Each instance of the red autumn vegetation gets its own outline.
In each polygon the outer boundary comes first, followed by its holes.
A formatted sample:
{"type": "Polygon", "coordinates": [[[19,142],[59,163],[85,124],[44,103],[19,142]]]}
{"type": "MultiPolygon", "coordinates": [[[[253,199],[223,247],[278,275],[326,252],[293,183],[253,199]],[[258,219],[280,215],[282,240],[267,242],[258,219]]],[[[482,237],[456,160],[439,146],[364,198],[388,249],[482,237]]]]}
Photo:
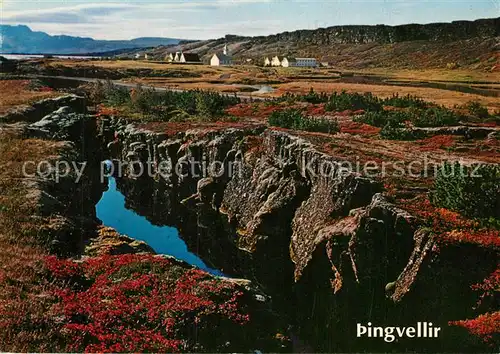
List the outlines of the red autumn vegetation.
{"type": "Polygon", "coordinates": [[[416,142],[421,145],[419,148],[422,151],[432,151],[449,148],[454,145],[456,141],[456,137],[449,135],[438,135],[431,137],[416,142]]]}
{"type": "Polygon", "coordinates": [[[326,111],[325,110],[325,105],[324,103],[322,104],[314,104],[308,105],[306,109],[307,115],[314,116],[321,116],[325,115],[326,111]]]}
{"type": "Polygon", "coordinates": [[[261,102],[256,103],[241,103],[228,108],[227,108],[225,112],[230,115],[240,118],[256,118],[267,119],[268,116],[275,111],[282,109],[279,105],[271,105],[261,102]]]}
{"type": "Polygon", "coordinates": [[[477,336],[483,339],[487,343],[493,346],[497,345],[500,341],[500,311],[495,312],[483,314],[474,319],[449,322],[449,325],[457,326],[462,327],[466,329],[472,334],[477,336]]]}
{"type": "Polygon", "coordinates": [[[426,197],[418,197],[417,200],[406,201],[404,204],[405,209],[406,209],[419,217],[438,235],[437,240],[442,243],[469,243],[478,244],[484,247],[500,247],[500,232],[499,230],[482,227],[478,222],[464,217],[460,214],[444,208],[438,208],[432,205],[426,197]]]}
{"type": "Polygon", "coordinates": [[[371,135],[376,135],[380,132],[381,128],[378,128],[364,123],[360,123],[352,121],[341,121],[340,124],[340,130],[342,133],[346,133],[350,134],[370,136],[371,135]]]}
{"type": "Polygon", "coordinates": [[[86,259],[82,262],[58,259],[52,256],[47,258],[45,262],[49,277],[53,277],[55,286],[53,293],[56,299],[51,310],[51,317],[60,319],[62,336],[69,345],[66,349],[71,352],[174,352],[217,348],[217,334],[223,327],[225,332],[231,327],[245,325],[249,320],[249,315],[242,310],[241,301],[243,294],[234,283],[217,279],[200,270],[183,268],[166,258],[150,255],[139,255],[127,254],[118,256],[105,256],[86,259]],[[214,347],[202,348],[199,343],[201,337],[204,343],[212,343],[214,347]]]}
{"type": "Polygon", "coordinates": [[[253,112],[254,112],[253,105],[249,104],[242,103],[230,107],[226,109],[226,113],[233,116],[243,118],[252,116],[253,112]]]}
{"type": "Polygon", "coordinates": [[[477,284],[472,285],[471,288],[482,293],[478,302],[479,306],[485,298],[491,298],[495,296],[498,291],[500,291],[500,269],[496,269],[495,271],[482,282],[477,284]]]}
{"type": "Polygon", "coordinates": [[[43,86],[39,88],[38,87],[37,91],[42,92],[54,92],[54,89],[50,87],[46,86],[43,86]]]}
{"type": "Polygon", "coordinates": [[[113,108],[106,107],[105,105],[101,104],[98,107],[97,111],[97,115],[98,117],[105,116],[111,116],[118,115],[119,111],[117,109],[113,108]]]}

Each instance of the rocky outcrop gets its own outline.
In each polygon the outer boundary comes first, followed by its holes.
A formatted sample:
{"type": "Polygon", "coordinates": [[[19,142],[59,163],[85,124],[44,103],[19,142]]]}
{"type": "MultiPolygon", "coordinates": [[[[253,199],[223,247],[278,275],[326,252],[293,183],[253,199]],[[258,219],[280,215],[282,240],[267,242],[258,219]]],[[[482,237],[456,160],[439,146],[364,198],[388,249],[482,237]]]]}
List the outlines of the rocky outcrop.
{"type": "MultiPolygon", "coordinates": [[[[94,65],[78,65],[72,66],[56,65],[44,66],[29,61],[18,63],[16,67],[11,68],[11,73],[18,75],[41,75],[53,77],[71,77],[92,78],[106,80],[116,80],[134,77],[154,77],[177,78],[192,78],[201,77],[202,75],[194,71],[177,69],[164,70],[141,68],[136,69],[132,68],[112,69],[102,67],[94,65]]],[[[55,83],[65,82],[61,79],[55,83]]],[[[44,79],[50,82],[55,79],[44,79]]]]}
{"type": "Polygon", "coordinates": [[[495,37],[500,35],[500,18],[494,18],[490,19],[482,19],[474,21],[456,21],[449,23],[413,24],[400,25],[396,26],[381,25],[369,26],[336,26],[314,30],[302,30],[291,32],[285,32],[273,36],[261,37],[257,37],[262,41],[300,41],[323,45],[346,43],[391,43],[407,41],[425,40],[436,41],[451,41],[471,38],[476,37],[495,37]]]}
{"type": "Polygon", "coordinates": [[[110,255],[131,254],[142,253],[155,254],[154,250],[144,242],[133,239],[125,235],[121,235],[112,228],[103,226],[99,226],[97,232],[97,237],[92,238],[86,246],[85,245],[84,255],[93,257],[97,256],[110,255]]]}
{"type": "MultiPolygon", "coordinates": [[[[394,350],[422,349],[409,340],[391,344],[355,341],[355,324],[363,321],[386,325],[424,321],[430,319],[444,327],[451,318],[465,318],[477,299],[467,291],[467,300],[459,300],[464,293],[463,289],[487,276],[496,266],[491,262],[481,262],[470,277],[450,272],[465,253],[461,247],[451,247],[437,256],[433,236],[420,229],[418,220],[407,212],[397,207],[381,193],[383,189],[379,183],[350,171],[341,169],[335,157],[321,153],[310,142],[286,132],[255,128],[181,132],[172,136],[136,128],[120,119],[104,119],[101,135],[108,137],[110,152],[114,158],[136,165],[117,178],[118,187],[126,197],[126,205],[156,224],[176,226],[188,246],[198,250],[198,255],[226,273],[257,281],[273,299],[273,307],[288,317],[294,331],[311,342],[317,351],[356,351],[365,349],[394,350]],[[208,166],[217,161],[225,173],[211,175],[204,174],[203,165],[208,166]],[[449,293],[428,291],[439,278],[449,293]],[[150,161],[151,173],[136,174],[138,162],[147,166],[150,161]],[[439,309],[445,296],[455,304],[445,311],[439,309]],[[423,297],[428,302],[425,311],[416,305],[423,297]],[[339,335],[324,339],[325,330],[339,335]]],[[[429,348],[448,350],[455,348],[448,332],[444,330],[443,339],[429,344],[429,348]]],[[[484,254],[476,249],[468,248],[471,254],[484,254]]],[[[484,260],[496,258],[485,253],[484,260]]]]}
{"type": "Polygon", "coordinates": [[[0,116],[0,122],[6,123],[19,122],[30,122],[32,123],[40,120],[45,116],[62,107],[67,107],[74,112],[82,113],[86,112],[86,107],[85,98],[73,95],[66,95],[56,98],[50,98],[38,101],[29,106],[25,106],[11,111],[4,115],[0,116]]]}
{"type": "Polygon", "coordinates": [[[100,198],[104,188],[99,177],[100,162],[102,158],[102,151],[100,143],[97,139],[97,128],[95,119],[85,113],[78,113],[85,104],[83,98],[74,96],[57,100],[52,100],[38,106],[47,109],[68,101],[73,105],[62,107],[44,117],[38,122],[24,125],[25,136],[32,138],[39,138],[56,142],[59,152],[58,156],[48,156],[47,160],[43,162],[43,168],[37,168],[35,173],[22,181],[28,188],[27,200],[37,205],[39,216],[48,220],[40,231],[46,240],[52,252],[67,255],[77,254],[81,252],[86,241],[91,237],[98,223],[95,213],[95,205],[100,198]],[[73,108],[75,103],[77,112],[73,108]]]}
{"type": "Polygon", "coordinates": [[[423,128],[415,127],[411,128],[411,132],[412,132],[418,136],[425,136],[448,135],[453,135],[462,136],[468,139],[482,139],[486,138],[490,136],[493,137],[500,133],[500,129],[493,127],[479,127],[467,126],[462,126],[436,127],[427,128],[423,128]]]}

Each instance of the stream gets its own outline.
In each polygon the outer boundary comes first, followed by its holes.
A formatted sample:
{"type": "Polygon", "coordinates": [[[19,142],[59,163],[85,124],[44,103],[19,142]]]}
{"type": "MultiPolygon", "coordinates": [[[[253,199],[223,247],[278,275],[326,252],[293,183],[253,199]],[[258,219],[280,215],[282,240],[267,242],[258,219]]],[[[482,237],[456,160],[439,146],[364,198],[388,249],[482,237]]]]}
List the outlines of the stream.
{"type": "Polygon", "coordinates": [[[108,180],[108,189],[104,192],[102,197],[96,206],[97,217],[102,221],[103,225],[114,228],[118,232],[134,239],[146,242],[158,254],[163,254],[171,256],[218,276],[225,276],[221,271],[209,267],[195,254],[189,251],[187,246],[180,236],[176,228],[168,226],[156,226],[149,222],[146,217],[140,216],[133,211],[126,208],[125,196],[117,189],[117,184],[115,178],[111,177],[108,180]]]}

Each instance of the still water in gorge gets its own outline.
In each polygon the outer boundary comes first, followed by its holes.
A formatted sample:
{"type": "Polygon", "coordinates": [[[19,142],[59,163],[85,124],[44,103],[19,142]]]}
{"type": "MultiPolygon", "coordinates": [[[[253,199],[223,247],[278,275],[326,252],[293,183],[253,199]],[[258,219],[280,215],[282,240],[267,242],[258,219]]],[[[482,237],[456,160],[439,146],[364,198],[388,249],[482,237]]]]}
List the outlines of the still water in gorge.
{"type": "Polygon", "coordinates": [[[181,260],[215,275],[225,275],[220,271],[209,267],[196,255],[188,250],[186,243],[181,238],[177,229],[169,226],[157,226],[152,224],[144,217],[137,214],[133,211],[126,208],[125,197],[117,188],[117,184],[115,178],[110,177],[108,180],[108,190],[104,192],[102,198],[96,206],[97,217],[101,220],[104,225],[114,228],[117,232],[147,243],[151,247],[159,254],[169,255],[181,260]]]}

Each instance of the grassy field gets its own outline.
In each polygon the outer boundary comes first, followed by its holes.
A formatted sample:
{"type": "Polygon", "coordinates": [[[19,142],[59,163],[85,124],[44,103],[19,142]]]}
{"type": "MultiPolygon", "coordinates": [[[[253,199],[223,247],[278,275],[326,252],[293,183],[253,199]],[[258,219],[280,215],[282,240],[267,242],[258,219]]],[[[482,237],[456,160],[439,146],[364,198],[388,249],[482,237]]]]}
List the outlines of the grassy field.
{"type": "Polygon", "coordinates": [[[0,80],[0,92],[2,93],[0,96],[0,114],[4,114],[9,110],[17,106],[31,103],[41,99],[57,96],[61,94],[50,91],[35,91],[29,87],[30,82],[26,80],[0,80]]]}
{"type": "Polygon", "coordinates": [[[408,87],[385,85],[356,84],[346,83],[329,83],[307,82],[292,82],[276,86],[279,88],[271,95],[278,96],[286,92],[301,93],[306,94],[312,87],[315,91],[322,92],[327,92],[340,91],[344,90],[348,92],[371,93],[382,98],[389,97],[396,93],[402,96],[408,94],[451,108],[457,105],[462,105],[470,101],[477,101],[488,108],[491,113],[500,109],[500,99],[497,97],[487,97],[479,95],[432,88],[408,87]]]}
{"type": "MultiPolygon", "coordinates": [[[[491,113],[500,110],[500,99],[497,97],[492,97],[475,94],[435,88],[390,85],[386,84],[372,84],[350,83],[335,81],[331,82],[325,81],[316,81],[284,80],[285,82],[270,84],[276,91],[271,93],[261,94],[253,93],[253,95],[265,97],[277,97],[287,93],[299,93],[306,94],[312,87],[315,91],[330,93],[335,91],[339,92],[341,91],[365,93],[370,92],[382,98],[389,97],[394,94],[405,95],[410,94],[421,98],[450,108],[456,105],[462,105],[471,101],[477,101],[488,108],[491,113]]],[[[222,92],[242,92],[243,88],[233,85],[242,83],[234,75],[231,80],[219,80],[210,82],[204,79],[185,79],[187,80],[156,78],[144,78],[130,79],[125,81],[133,82],[160,87],[168,87],[182,89],[199,89],[214,90],[222,92]]],[[[265,83],[258,80],[251,81],[251,85],[261,85],[265,83]]]]}
{"type": "Polygon", "coordinates": [[[500,84],[500,71],[486,71],[462,69],[425,69],[419,70],[397,69],[375,69],[356,70],[355,73],[378,75],[389,78],[401,80],[424,81],[455,82],[467,83],[476,82],[486,82],[500,84]]]}
{"type": "Polygon", "coordinates": [[[65,66],[92,65],[99,67],[111,69],[124,69],[187,70],[200,73],[204,75],[250,73],[271,75],[281,77],[320,75],[325,76],[338,77],[338,72],[347,73],[354,73],[366,75],[377,75],[393,79],[431,81],[447,81],[467,83],[476,82],[486,82],[500,84],[500,73],[498,70],[494,71],[474,70],[466,69],[426,69],[418,70],[379,68],[362,69],[353,71],[347,68],[340,68],[334,67],[317,69],[295,68],[264,68],[250,65],[246,65],[226,67],[213,67],[206,65],[180,65],[157,61],[115,60],[111,61],[91,60],[84,60],[80,61],[72,60],[52,60],[49,65],[61,65],[65,66]]]}
{"type": "Polygon", "coordinates": [[[454,69],[395,70],[385,69],[369,69],[352,72],[328,68],[314,69],[292,68],[267,68],[252,66],[212,67],[205,65],[179,65],[160,62],[123,60],[111,61],[80,61],[54,60],[48,65],[76,67],[93,65],[111,70],[128,69],[149,69],[161,71],[175,71],[199,74],[199,77],[153,77],[131,77],[123,80],[161,87],[169,87],[183,89],[203,89],[230,92],[252,91],[245,87],[235,85],[270,85],[277,90],[267,96],[277,96],[287,92],[305,93],[312,88],[320,92],[346,91],[351,92],[370,92],[381,97],[387,97],[397,93],[401,95],[411,94],[448,107],[465,104],[470,101],[478,101],[492,112],[500,110],[500,100],[496,97],[428,87],[419,86],[420,82],[443,83],[453,83],[460,86],[485,89],[493,93],[500,88],[500,73],[478,70],[454,69]]]}
{"type": "Polygon", "coordinates": [[[60,143],[31,139],[23,139],[19,132],[0,128],[0,284],[0,311],[2,315],[2,331],[0,331],[0,344],[3,348],[22,352],[35,350],[29,346],[40,342],[39,351],[49,350],[50,342],[54,340],[57,329],[53,328],[43,333],[40,329],[45,325],[44,315],[49,309],[52,299],[49,290],[52,286],[42,277],[44,260],[48,253],[37,238],[43,225],[49,220],[35,216],[38,208],[36,194],[23,183],[22,165],[24,161],[41,161],[57,154],[60,143]]]}

